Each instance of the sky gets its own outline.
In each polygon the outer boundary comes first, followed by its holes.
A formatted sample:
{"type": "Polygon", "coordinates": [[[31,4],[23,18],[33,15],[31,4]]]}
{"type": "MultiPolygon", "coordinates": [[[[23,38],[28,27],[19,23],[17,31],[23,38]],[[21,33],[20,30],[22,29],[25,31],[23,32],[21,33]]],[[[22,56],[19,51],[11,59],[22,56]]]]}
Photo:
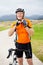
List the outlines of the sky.
{"type": "Polygon", "coordinates": [[[25,10],[25,14],[26,16],[37,15],[43,15],[43,0],[0,0],[0,16],[6,15],[15,14],[16,9],[19,8],[23,8],[25,10]]]}

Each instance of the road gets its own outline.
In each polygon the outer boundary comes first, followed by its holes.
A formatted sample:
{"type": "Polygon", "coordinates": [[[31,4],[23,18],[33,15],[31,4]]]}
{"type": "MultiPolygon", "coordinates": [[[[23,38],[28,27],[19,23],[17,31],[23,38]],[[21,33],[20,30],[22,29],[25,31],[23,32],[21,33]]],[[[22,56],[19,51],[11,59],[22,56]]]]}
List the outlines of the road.
{"type": "MultiPolygon", "coordinates": [[[[6,58],[8,54],[8,49],[11,48],[15,48],[14,40],[15,38],[15,32],[14,35],[11,37],[8,36],[8,31],[10,30],[4,30],[6,31],[1,31],[0,34],[0,65],[9,65],[9,61],[10,63],[12,61],[12,57],[11,57],[8,59],[6,58]]],[[[33,59],[32,57],[33,61],[33,64],[36,65],[43,65],[43,63],[37,58],[36,57],[33,53],[33,59]]],[[[25,57],[25,53],[24,56],[23,60],[24,58],[23,62],[24,60],[24,65],[26,65],[27,64],[28,65],[26,61],[25,57]]]]}

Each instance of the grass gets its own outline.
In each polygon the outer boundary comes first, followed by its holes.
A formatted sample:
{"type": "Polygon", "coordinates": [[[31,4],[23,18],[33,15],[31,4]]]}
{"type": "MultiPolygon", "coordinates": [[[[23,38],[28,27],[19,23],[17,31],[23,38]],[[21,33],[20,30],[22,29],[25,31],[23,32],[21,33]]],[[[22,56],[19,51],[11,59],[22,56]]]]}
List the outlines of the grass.
{"type": "MultiPolygon", "coordinates": [[[[41,24],[34,24],[33,26],[35,33],[34,31],[34,36],[32,36],[32,48],[33,52],[39,59],[40,60],[43,62],[43,23],[39,23],[41,24]]],[[[9,25],[6,26],[1,26],[0,29],[0,31],[6,30],[6,29],[10,28],[9,24],[11,23],[7,23],[9,25]]],[[[5,25],[7,24],[4,22],[4,23],[1,24],[4,24],[5,23],[5,25]]],[[[40,20],[40,22],[41,22],[41,21],[40,20]]]]}
{"type": "Polygon", "coordinates": [[[10,21],[6,22],[0,22],[0,31],[6,30],[6,29],[10,28],[10,26],[12,22],[8,22],[10,21]]]}
{"type": "Polygon", "coordinates": [[[9,28],[8,26],[6,27],[2,26],[1,28],[0,26],[0,31],[1,31],[5,30],[9,28]]]}
{"type": "Polygon", "coordinates": [[[34,31],[34,36],[32,36],[32,46],[33,52],[39,59],[40,60],[43,62],[43,23],[39,23],[41,24],[34,24],[33,26],[35,33],[34,31]]]}

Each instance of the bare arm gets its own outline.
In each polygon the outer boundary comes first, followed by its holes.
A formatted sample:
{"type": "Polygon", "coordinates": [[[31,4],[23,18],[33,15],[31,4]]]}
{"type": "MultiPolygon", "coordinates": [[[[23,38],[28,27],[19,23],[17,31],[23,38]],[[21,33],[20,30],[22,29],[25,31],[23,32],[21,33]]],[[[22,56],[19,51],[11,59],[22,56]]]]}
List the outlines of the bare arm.
{"type": "Polygon", "coordinates": [[[26,29],[30,37],[31,36],[35,33],[34,32],[33,28],[29,28],[27,27],[24,29],[26,29]]]}
{"type": "Polygon", "coordinates": [[[14,34],[16,28],[16,24],[14,27],[9,30],[8,35],[11,36],[14,34]]]}

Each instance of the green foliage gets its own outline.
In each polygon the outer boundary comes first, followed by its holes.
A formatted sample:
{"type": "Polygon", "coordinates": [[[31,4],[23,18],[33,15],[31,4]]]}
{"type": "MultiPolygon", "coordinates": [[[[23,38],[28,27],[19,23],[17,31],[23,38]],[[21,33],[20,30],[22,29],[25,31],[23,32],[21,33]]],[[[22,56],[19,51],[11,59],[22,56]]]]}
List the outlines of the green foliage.
{"type": "Polygon", "coordinates": [[[32,36],[32,46],[33,52],[43,63],[43,23],[39,24],[35,24],[33,25],[34,31],[34,36],[32,36]]]}
{"type": "Polygon", "coordinates": [[[10,28],[11,27],[6,27],[2,26],[1,28],[0,26],[0,31],[2,31],[10,28]]]}
{"type": "Polygon", "coordinates": [[[33,25],[34,31],[34,36],[32,38],[34,39],[43,40],[43,24],[35,24],[37,25],[33,25]]]}

